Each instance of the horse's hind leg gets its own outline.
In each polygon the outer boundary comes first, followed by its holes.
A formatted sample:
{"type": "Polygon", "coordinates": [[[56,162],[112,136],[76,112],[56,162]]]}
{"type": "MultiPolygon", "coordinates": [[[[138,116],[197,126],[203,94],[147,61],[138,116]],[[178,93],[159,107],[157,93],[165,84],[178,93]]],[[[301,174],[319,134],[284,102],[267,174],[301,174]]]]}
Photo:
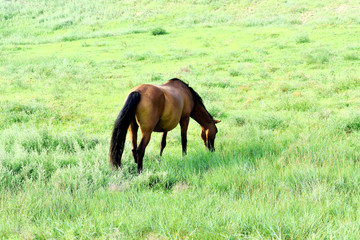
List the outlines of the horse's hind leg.
{"type": "Polygon", "coordinates": [[[140,142],[139,147],[137,149],[137,159],[138,173],[140,173],[142,171],[143,167],[143,158],[145,153],[145,149],[148,144],[150,140],[151,134],[151,132],[143,132],[142,134],[142,138],[140,142]]]}
{"type": "Polygon", "coordinates": [[[138,128],[139,128],[135,120],[133,120],[130,125],[129,128],[130,137],[132,145],[132,154],[136,164],[137,162],[137,136],[138,128]]]}
{"type": "Polygon", "coordinates": [[[160,145],[160,156],[161,158],[164,149],[166,145],[166,142],[167,132],[163,132],[162,139],[160,145]]]}

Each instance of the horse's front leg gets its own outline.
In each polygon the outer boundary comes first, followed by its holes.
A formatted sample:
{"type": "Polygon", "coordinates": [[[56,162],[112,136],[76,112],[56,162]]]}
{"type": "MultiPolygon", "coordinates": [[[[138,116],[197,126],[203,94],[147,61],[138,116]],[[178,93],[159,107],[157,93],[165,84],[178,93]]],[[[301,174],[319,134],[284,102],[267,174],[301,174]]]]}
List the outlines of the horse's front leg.
{"type": "Polygon", "coordinates": [[[187,133],[189,121],[189,117],[185,117],[180,120],[181,132],[182,147],[182,151],[183,155],[185,155],[187,154],[186,149],[187,151],[187,133]]]}
{"type": "Polygon", "coordinates": [[[143,132],[142,134],[142,138],[136,152],[137,152],[137,159],[138,173],[141,173],[143,168],[143,158],[145,153],[145,149],[149,142],[151,137],[151,132],[143,132]]]}
{"type": "Polygon", "coordinates": [[[162,139],[160,145],[160,156],[161,158],[164,149],[166,145],[166,142],[167,132],[163,132],[162,139]]]}
{"type": "Polygon", "coordinates": [[[137,138],[138,126],[135,120],[133,120],[130,125],[129,128],[130,137],[132,145],[132,153],[135,163],[137,163],[137,138]]]}

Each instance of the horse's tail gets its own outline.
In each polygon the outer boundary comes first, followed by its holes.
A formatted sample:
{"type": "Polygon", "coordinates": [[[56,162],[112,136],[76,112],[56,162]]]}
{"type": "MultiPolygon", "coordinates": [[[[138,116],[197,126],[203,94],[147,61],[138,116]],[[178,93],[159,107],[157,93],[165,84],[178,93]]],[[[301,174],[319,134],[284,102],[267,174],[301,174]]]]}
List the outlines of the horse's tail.
{"type": "Polygon", "coordinates": [[[126,138],[127,131],[130,124],[132,120],[135,120],[135,111],[137,106],[140,101],[140,93],[135,91],[129,94],[126,101],[117,118],[115,122],[111,140],[109,154],[110,162],[113,167],[121,167],[121,158],[123,151],[126,138]]]}

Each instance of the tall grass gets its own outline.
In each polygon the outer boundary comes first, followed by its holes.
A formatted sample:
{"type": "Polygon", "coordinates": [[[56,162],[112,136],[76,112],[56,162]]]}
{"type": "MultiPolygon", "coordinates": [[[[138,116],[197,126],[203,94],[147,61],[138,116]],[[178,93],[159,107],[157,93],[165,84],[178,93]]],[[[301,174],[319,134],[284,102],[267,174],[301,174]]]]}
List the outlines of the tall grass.
{"type": "Polygon", "coordinates": [[[129,150],[125,154],[124,166],[121,171],[113,172],[107,163],[107,138],[91,138],[80,133],[54,134],[51,128],[43,129],[11,127],[1,132],[1,187],[2,194],[1,203],[7,210],[1,218],[1,236],[7,238],[16,236],[44,238],[53,237],[104,237],[113,238],[182,237],[192,236],[197,238],[250,237],[269,237],[282,236],[288,238],[338,236],[357,236],[354,231],[356,212],[351,210],[352,202],[359,198],[358,169],[358,152],[350,147],[347,141],[340,145],[327,137],[321,136],[321,131],[298,136],[286,137],[249,126],[239,132],[241,139],[220,144],[215,154],[208,153],[205,149],[196,151],[183,158],[167,152],[160,162],[150,153],[145,159],[146,171],[138,176],[129,150]],[[20,222],[15,209],[20,209],[21,217],[20,222]]]}

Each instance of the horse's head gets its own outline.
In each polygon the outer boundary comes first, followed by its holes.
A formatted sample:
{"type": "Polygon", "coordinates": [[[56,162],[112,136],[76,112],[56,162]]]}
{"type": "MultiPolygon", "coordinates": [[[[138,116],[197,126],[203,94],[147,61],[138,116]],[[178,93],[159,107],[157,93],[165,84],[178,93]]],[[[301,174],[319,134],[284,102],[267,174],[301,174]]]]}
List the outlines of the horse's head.
{"type": "Polygon", "coordinates": [[[215,138],[218,131],[216,125],[214,125],[220,122],[219,120],[213,120],[213,123],[211,123],[207,126],[206,127],[202,126],[201,134],[201,138],[202,138],[206,147],[211,151],[215,151],[215,147],[214,142],[215,144],[215,138]]]}

